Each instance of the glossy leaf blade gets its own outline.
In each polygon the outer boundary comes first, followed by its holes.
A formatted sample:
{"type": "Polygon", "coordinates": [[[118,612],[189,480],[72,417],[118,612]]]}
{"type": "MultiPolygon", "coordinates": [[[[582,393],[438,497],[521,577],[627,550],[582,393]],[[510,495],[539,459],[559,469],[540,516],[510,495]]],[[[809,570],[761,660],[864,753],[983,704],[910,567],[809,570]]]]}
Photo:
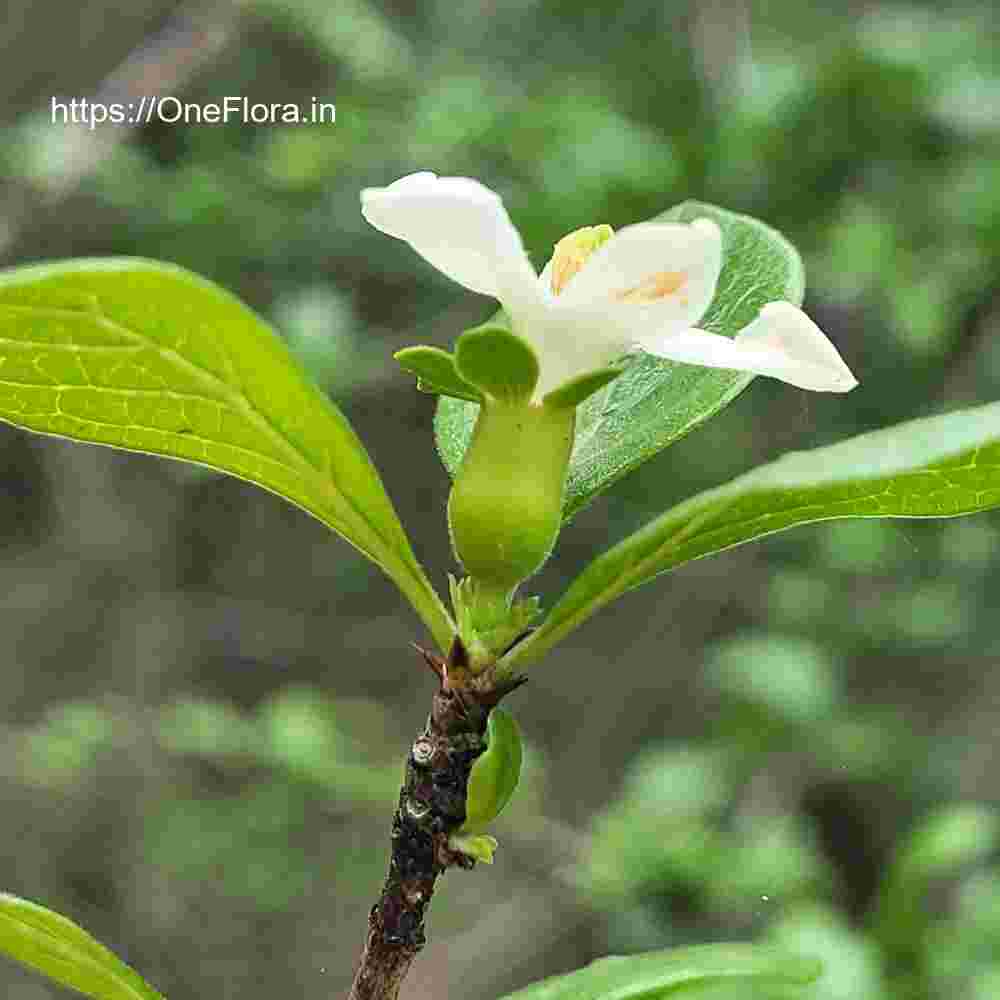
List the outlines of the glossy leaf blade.
{"type": "Polygon", "coordinates": [[[807,986],[819,976],[821,968],[817,961],[765,948],[738,944],[713,944],[627,956],[615,956],[602,959],[569,974],[550,977],[507,996],[502,1000],[658,1000],[729,982],[744,984],[751,990],[756,986],[807,986]]]}
{"type": "Polygon", "coordinates": [[[981,407],[909,422],[811,451],[793,452],[719,487],[692,497],[656,519],[593,561],[577,578],[534,634],[514,649],[505,662],[521,664],[539,656],[614,598],[684,563],[791,527],[831,519],[858,517],[949,517],[1000,507],[1000,402],[981,407]]]}
{"type": "Polygon", "coordinates": [[[0,896],[0,951],[19,962],[57,982],[96,1000],[164,1000],[161,994],[151,987],[133,970],[71,920],[40,905],[2,892],[0,896]]]}
{"type": "Polygon", "coordinates": [[[448,616],[420,568],[374,466],[343,414],[303,373],[279,337],[252,311],[223,289],[179,267],[147,260],[110,258],[49,263],[0,272],[0,419],[39,432],[195,462],[257,484],[293,502],[332,528],[380,566],[401,588],[443,647],[452,637],[448,616]]]}
{"type": "MultiPolygon", "coordinates": [[[[602,391],[596,393],[579,406],[575,447],[569,469],[564,512],[566,520],[633,469],[698,426],[733,400],[752,381],[752,374],[688,365],[641,355],[630,361],[625,372],[602,391]]],[[[804,294],[804,273],[798,251],[779,233],[756,219],[702,203],[690,201],[679,204],[655,220],[688,222],[705,216],[719,223],[724,240],[724,264],[713,303],[699,325],[706,330],[731,337],[755,318],[762,305],[782,299],[800,305],[804,294]]],[[[474,426],[477,404],[441,398],[435,423],[439,454],[452,477],[456,475],[474,426]]]]}

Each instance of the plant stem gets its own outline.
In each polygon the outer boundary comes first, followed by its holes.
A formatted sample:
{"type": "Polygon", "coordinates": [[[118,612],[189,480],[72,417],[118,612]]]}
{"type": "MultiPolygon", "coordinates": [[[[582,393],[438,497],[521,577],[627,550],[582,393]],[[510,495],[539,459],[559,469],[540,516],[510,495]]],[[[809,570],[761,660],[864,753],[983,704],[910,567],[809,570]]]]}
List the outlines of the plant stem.
{"type": "Polygon", "coordinates": [[[450,867],[474,868],[474,860],[449,848],[449,837],[465,820],[467,782],[472,764],[485,747],[484,732],[489,712],[519,681],[497,688],[490,671],[474,676],[465,670],[466,652],[457,639],[446,661],[420,650],[440,681],[425,728],[408,753],[405,778],[393,820],[391,855],[387,877],[379,899],[369,914],[368,934],[348,1000],[397,1000],[403,979],[425,942],[424,919],[438,877],[450,867]]]}

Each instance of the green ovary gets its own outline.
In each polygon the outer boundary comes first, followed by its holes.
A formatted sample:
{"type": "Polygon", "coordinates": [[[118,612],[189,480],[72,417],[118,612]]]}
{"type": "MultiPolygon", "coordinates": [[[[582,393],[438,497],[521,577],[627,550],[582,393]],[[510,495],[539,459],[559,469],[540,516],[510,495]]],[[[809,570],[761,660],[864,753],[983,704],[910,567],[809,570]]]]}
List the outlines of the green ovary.
{"type": "Polygon", "coordinates": [[[461,469],[452,489],[448,510],[453,547],[468,574],[495,588],[509,591],[540,568],[551,553],[561,527],[564,487],[573,440],[575,409],[552,409],[539,405],[512,405],[489,400],[483,405],[461,469]]]}

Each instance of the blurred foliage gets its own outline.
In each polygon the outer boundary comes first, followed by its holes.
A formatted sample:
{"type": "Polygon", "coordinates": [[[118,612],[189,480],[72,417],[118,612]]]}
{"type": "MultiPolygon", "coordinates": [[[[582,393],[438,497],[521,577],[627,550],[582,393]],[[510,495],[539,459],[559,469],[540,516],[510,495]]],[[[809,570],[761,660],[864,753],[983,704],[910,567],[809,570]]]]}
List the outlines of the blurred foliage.
{"type": "MultiPolygon", "coordinates": [[[[344,404],[378,464],[421,556],[444,578],[446,479],[432,453],[429,403],[387,359],[405,343],[447,344],[491,310],[362,222],[357,191],[418,169],[475,176],[501,191],[538,265],[564,233],[590,223],[630,224],[692,197],[755,215],[782,229],[805,254],[808,306],[862,381],[847,398],[812,398],[761,379],[723,414],[637,472],[571,526],[536,588],[547,604],[585,559],[674,502],[778,454],[922,414],[1000,397],[1000,40],[994,8],[985,3],[616,3],[254,0],[244,5],[237,39],[179,95],[192,102],[241,93],[260,101],[336,100],[335,126],[147,126],[114,142],[73,191],[60,189],[75,149],[70,131],[49,124],[46,92],[0,136],[0,238],[9,261],[115,252],[174,260],[228,286],[273,320],[322,385],[344,404]]],[[[1000,990],[1000,875],[996,837],[1000,520],[993,514],[948,522],[862,522],[820,525],[688,567],[598,619],[510,700],[529,744],[523,785],[496,827],[501,846],[494,869],[446,879],[431,914],[431,942],[414,975],[413,995],[490,997],[605,954],[723,939],[758,939],[827,959],[814,1000],[988,1000],[1000,990]]],[[[384,864],[402,756],[423,718],[431,682],[405,644],[419,637],[384,583],[309,520],[238,483],[5,431],[0,496],[5,674],[2,886],[77,918],[170,996],[324,995],[345,989],[384,864]]],[[[6,50],[56,92],[81,80],[48,58],[50,26],[6,50]]],[[[2,990],[14,1000],[57,995],[5,968],[2,990]]],[[[114,34],[118,16],[91,12],[114,34]]]]}
{"type": "Polygon", "coordinates": [[[991,807],[960,803],[917,816],[887,852],[882,872],[862,908],[853,900],[855,872],[844,867],[839,852],[862,853],[870,846],[845,839],[837,845],[823,844],[809,790],[835,783],[845,769],[857,780],[866,772],[899,797],[918,797],[919,777],[899,769],[908,734],[901,731],[892,740],[879,720],[845,719],[846,707],[822,648],[777,636],[738,639],[714,650],[702,682],[732,714],[717,719],[704,745],[684,744],[647,749],[630,767],[618,798],[593,820],[590,839],[578,865],[566,873],[586,899],[607,915],[610,937],[628,939],[641,927],[641,939],[686,942],[704,937],[756,933],[772,944],[824,958],[825,972],[812,995],[819,998],[978,996],[979,982],[996,976],[1000,925],[985,915],[1000,913],[1000,868],[993,862],[1000,837],[1000,815],[991,807]],[[846,906],[857,911],[849,922],[840,910],[846,906]],[[932,896],[947,890],[935,906],[932,896]]]}

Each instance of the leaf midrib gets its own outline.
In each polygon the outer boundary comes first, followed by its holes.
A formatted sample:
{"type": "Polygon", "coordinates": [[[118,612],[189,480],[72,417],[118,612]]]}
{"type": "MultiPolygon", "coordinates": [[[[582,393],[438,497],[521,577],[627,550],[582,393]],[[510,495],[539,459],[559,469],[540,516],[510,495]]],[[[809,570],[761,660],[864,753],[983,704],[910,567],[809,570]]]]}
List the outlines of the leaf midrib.
{"type": "MultiPolygon", "coordinates": [[[[26,920],[22,916],[5,913],[5,917],[15,926],[23,929],[22,933],[41,935],[48,943],[48,952],[59,961],[68,962],[74,970],[84,965],[90,972],[106,982],[110,979],[115,985],[124,989],[137,1000],[149,1000],[150,996],[161,997],[159,993],[151,988],[139,990],[131,980],[138,974],[98,942],[89,940],[78,941],[68,944],[64,939],[42,923],[26,920]]],[[[77,933],[87,934],[75,925],[72,929],[77,933]]],[[[37,971],[41,971],[33,964],[19,960],[37,971]]]]}
{"type": "MultiPolygon", "coordinates": [[[[710,501],[708,507],[685,517],[683,510],[674,511],[674,515],[682,519],[674,532],[667,537],[651,553],[610,578],[610,585],[602,589],[598,599],[585,601],[572,613],[559,619],[551,633],[540,631],[518,648],[518,652],[530,653],[534,639],[542,643],[543,651],[552,645],[548,642],[541,642],[551,636],[553,641],[588,617],[588,612],[604,606],[633,587],[640,585],[635,582],[638,577],[641,584],[652,578],[643,576],[673,547],[690,539],[708,519],[723,512],[730,504],[747,499],[751,494],[743,494],[726,503],[726,498],[720,498],[721,503],[714,504],[710,501]]],[[[813,501],[759,514],[740,524],[744,526],[760,524],[773,517],[795,517],[819,504],[813,501]]],[[[945,463],[968,455],[970,459],[954,469],[976,468],[978,455],[984,446],[980,445],[968,451],[942,457],[938,462],[945,463]]],[[[886,484],[883,488],[852,497],[841,503],[856,503],[869,501],[892,492],[891,484],[886,484]]],[[[869,515],[875,517],[933,518],[958,516],[981,508],[973,504],[968,511],[961,510],[947,514],[869,515]]],[[[946,478],[945,470],[937,467],[893,474],[892,479],[908,475],[933,475],[946,478]]],[[[701,536],[703,541],[733,528],[731,523],[712,529],[701,536]]],[[[853,516],[849,513],[823,516],[814,520],[832,520],[853,516]]],[[[709,554],[715,554],[741,544],[739,540],[721,549],[713,549],[709,543],[709,554]]],[[[781,530],[780,526],[771,531],[752,535],[755,541],[781,530]]],[[[809,523],[806,518],[795,526],[809,523]]],[[[610,551],[598,559],[610,556],[610,551]]],[[[654,521],[646,529],[652,530],[654,521]]],[[[667,572],[672,567],[667,567],[661,572],[667,572]]],[[[558,604],[552,611],[558,610],[558,604]]]]}
{"type": "MultiPolygon", "coordinates": [[[[92,310],[1,303],[0,308],[29,313],[45,318],[71,319],[77,321],[89,319],[110,332],[132,341],[138,350],[147,349],[159,353],[191,374],[197,380],[214,388],[222,398],[202,397],[192,394],[188,397],[226,406],[246,419],[272,443],[276,443],[283,459],[276,462],[294,474],[301,475],[316,487],[318,495],[329,497],[332,502],[327,505],[330,516],[339,519],[338,500],[385,549],[391,553],[394,549],[354,502],[336,486],[335,481],[323,475],[322,470],[289,439],[286,433],[252,403],[243,391],[207,369],[193,362],[178,351],[116,321],[102,309],[97,295],[90,295],[92,310]]],[[[92,348],[111,351],[129,349],[127,345],[92,345],[30,342],[0,337],[0,341],[23,346],[30,344],[41,350],[62,349],[75,352],[92,348]]],[[[275,457],[248,447],[201,436],[184,434],[185,438],[234,449],[274,463],[275,457]]],[[[143,392],[185,398],[173,390],[161,389],[144,390],[94,387],[101,391],[128,394],[143,392]]],[[[224,361],[235,374],[233,362],[221,344],[216,344],[224,361]]],[[[87,418],[88,422],[103,426],[121,428],[118,424],[87,418]]],[[[66,384],[45,386],[56,390],[82,388],[66,384]]],[[[140,424],[132,424],[139,429],[155,430],[167,434],[177,434],[162,428],[145,428],[140,424]]],[[[375,552],[367,552],[379,565],[385,565],[384,553],[376,558],[375,552]]],[[[0,385],[32,385],[36,383],[21,383],[0,379],[0,385]]]]}

